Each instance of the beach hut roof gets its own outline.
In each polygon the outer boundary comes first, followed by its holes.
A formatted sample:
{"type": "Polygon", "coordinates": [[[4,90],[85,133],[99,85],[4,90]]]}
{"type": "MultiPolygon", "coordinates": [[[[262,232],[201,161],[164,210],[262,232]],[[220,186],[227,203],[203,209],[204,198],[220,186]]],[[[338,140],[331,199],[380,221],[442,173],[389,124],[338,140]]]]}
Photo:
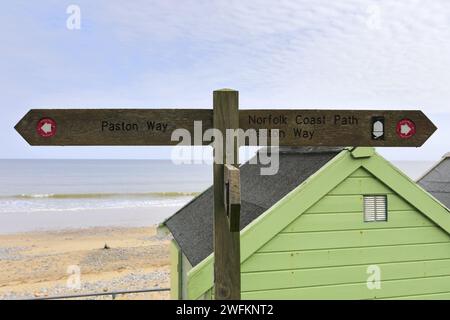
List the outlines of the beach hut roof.
{"type": "Polygon", "coordinates": [[[450,153],[447,153],[439,162],[428,171],[427,171],[423,177],[418,180],[418,184],[430,193],[437,199],[441,202],[448,208],[450,208],[450,153]]]}
{"type": "MultiPolygon", "coordinates": [[[[279,159],[279,172],[274,176],[260,175],[261,164],[248,164],[251,160],[241,166],[241,219],[240,224],[241,230],[262,214],[315,173],[341,152],[343,148],[305,147],[301,148],[280,148],[279,159]]],[[[192,266],[196,265],[209,256],[213,251],[213,189],[210,187],[182,208],[162,224],[169,230],[192,266]]]]}

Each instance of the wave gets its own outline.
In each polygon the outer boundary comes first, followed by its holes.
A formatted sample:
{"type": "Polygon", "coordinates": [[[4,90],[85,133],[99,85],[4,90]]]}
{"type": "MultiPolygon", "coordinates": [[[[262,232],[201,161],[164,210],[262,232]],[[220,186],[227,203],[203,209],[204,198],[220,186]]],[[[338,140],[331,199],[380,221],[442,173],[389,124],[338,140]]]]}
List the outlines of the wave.
{"type": "Polygon", "coordinates": [[[151,197],[164,198],[189,197],[197,196],[200,192],[148,192],[146,193],[89,193],[67,194],[23,194],[8,196],[0,196],[0,199],[24,199],[22,200],[31,199],[93,199],[116,198],[147,198],[151,197]]]}
{"type": "MultiPolygon", "coordinates": [[[[44,204],[38,205],[30,203],[26,204],[12,203],[8,206],[0,206],[0,214],[28,213],[41,212],[49,213],[54,212],[65,212],[88,211],[106,210],[115,209],[124,209],[131,210],[141,208],[149,208],[180,207],[186,204],[191,198],[178,198],[171,200],[167,199],[161,200],[134,201],[134,202],[129,201],[121,202],[122,201],[114,202],[77,202],[66,205],[44,204]]],[[[20,200],[16,200],[14,201],[21,202],[20,200]]]]}

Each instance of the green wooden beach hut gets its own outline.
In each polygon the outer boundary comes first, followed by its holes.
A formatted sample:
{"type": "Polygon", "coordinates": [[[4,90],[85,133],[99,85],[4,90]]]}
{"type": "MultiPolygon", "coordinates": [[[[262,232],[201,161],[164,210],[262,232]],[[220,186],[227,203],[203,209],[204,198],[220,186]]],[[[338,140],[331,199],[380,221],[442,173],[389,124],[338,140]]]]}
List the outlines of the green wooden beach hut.
{"type": "MultiPolygon", "coordinates": [[[[242,299],[450,299],[450,212],[446,207],[371,148],[300,148],[296,149],[280,149],[280,170],[275,176],[260,176],[260,165],[241,165],[241,261],[242,299]]],[[[213,193],[210,187],[164,222],[159,229],[172,233],[171,254],[171,293],[173,299],[213,299],[213,193]]]]}

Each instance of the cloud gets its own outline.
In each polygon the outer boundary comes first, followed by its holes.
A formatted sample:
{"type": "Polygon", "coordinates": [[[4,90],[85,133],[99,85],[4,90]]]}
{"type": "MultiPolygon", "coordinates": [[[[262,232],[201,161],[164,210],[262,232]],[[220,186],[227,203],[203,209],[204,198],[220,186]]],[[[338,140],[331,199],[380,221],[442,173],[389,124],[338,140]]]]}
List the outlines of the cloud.
{"type": "MultiPolygon", "coordinates": [[[[65,26],[67,3],[59,1],[16,2],[5,4],[1,21],[0,35],[4,44],[0,56],[0,84],[4,90],[1,125],[9,128],[29,107],[211,107],[212,90],[223,87],[232,87],[241,91],[241,107],[288,108],[337,108],[422,109],[428,114],[448,115],[450,95],[450,3],[446,0],[404,0],[286,1],[226,1],[170,0],[158,1],[78,0],[82,16],[81,31],[68,31],[65,26]]],[[[9,156],[28,154],[23,145],[18,146],[15,132],[11,129],[0,138],[0,144],[9,156]]],[[[416,152],[429,150],[434,157],[444,152],[446,137],[438,131],[431,145],[416,152]]],[[[83,149],[82,155],[94,154],[93,150],[83,149]]]]}
{"type": "Polygon", "coordinates": [[[158,83],[172,87],[207,89],[229,83],[248,93],[248,101],[267,105],[275,103],[294,106],[373,106],[390,108],[407,107],[413,108],[422,107],[431,112],[449,112],[446,103],[450,95],[446,85],[450,79],[450,4],[446,1],[356,1],[325,1],[225,1],[183,1],[158,1],[148,5],[147,1],[128,2],[125,6],[116,4],[108,7],[108,15],[114,22],[113,28],[119,40],[133,46],[139,41],[149,56],[163,66],[176,66],[168,72],[166,68],[139,75],[135,85],[156,88],[158,83]]]}

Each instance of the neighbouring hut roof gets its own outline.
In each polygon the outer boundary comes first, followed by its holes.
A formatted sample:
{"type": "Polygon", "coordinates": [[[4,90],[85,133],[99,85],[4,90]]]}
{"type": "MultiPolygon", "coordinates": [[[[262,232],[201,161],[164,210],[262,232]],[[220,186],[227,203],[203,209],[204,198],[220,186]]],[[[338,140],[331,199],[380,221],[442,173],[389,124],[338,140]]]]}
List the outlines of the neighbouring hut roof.
{"type": "Polygon", "coordinates": [[[450,153],[448,153],[440,161],[421,178],[419,179],[418,184],[421,186],[448,208],[450,208],[450,153]]]}
{"type": "MultiPolygon", "coordinates": [[[[261,164],[249,164],[250,161],[241,166],[241,213],[240,228],[244,228],[321,168],[343,150],[343,148],[322,148],[305,147],[301,148],[280,148],[279,159],[279,170],[277,174],[272,176],[260,175],[261,164]]],[[[213,189],[210,187],[165,221],[164,224],[169,230],[192,266],[196,265],[213,252],[213,189]]]]}

